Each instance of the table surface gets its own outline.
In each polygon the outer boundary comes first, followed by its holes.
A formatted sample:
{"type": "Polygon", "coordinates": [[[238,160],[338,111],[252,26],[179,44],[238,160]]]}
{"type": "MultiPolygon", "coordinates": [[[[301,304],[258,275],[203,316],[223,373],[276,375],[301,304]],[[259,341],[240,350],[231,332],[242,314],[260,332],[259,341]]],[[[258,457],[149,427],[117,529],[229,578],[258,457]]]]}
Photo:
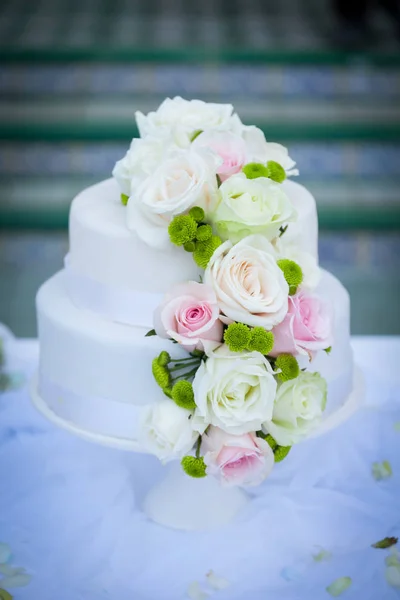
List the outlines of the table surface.
{"type": "Polygon", "coordinates": [[[370,546],[386,536],[400,536],[400,466],[399,337],[357,337],[352,340],[356,359],[364,374],[367,392],[361,409],[337,430],[294,447],[288,459],[276,466],[270,478],[255,491],[251,504],[233,524],[213,532],[189,534],[161,527],[147,520],[139,508],[143,497],[152,482],[163,473],[155,458],[94,446],[48,424],[30,405],[27,384],[36,367],[38,348],[36,340],[16,340],[0,328],[0,337],[5,337],[6,364],[3,368],[3,383],[8,378],[9,386],[0,397],[0,599],[4,589],[16,600],[183,600],[190,598],[197,600],[275,600],[326,599],[341,591],[345,600],[388,600],[400,597],[400,557],[395,549],[377,549],[370,546]]]}

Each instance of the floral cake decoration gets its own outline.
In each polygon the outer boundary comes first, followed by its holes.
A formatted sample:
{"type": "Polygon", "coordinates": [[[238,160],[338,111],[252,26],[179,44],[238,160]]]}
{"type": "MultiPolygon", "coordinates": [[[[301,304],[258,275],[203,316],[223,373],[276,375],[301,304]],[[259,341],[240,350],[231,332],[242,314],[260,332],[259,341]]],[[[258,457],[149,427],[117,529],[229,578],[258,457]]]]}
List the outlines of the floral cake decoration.
{"type": "Polygon", "coordinates": [[[142,444],[164,462],[180,458],[184,472],[193,477],[214,476],[229,485],[257,485],[269,475],[275,464],[286,458],[292,446],[309,436],[320,423],[327,401],[327,384],[324,378],[312,369],[312,361],[317,352],[330,352],[332,344],[332,306],[315,292],[319,279],[319,269],[315,257],[285,240],[286,231],[297,218],[297,213],[285,190],[285,179],[299,173],[285,146],[267,141],[258,127],[243,125],[232,106],[178,98],[165,100],[155,112],[135,115],[141,138],[134,139],[125,157],[116,163],[113,174],[120,186],[122,203],[126,205],[128,227],[149,245],[162,250],[172,245],[191,255],[198,270],[198,281],[185,281],[171,288],[154,314],[154,327],[147,335],[155,335],[172,341],[170,351],[162,351],[149,366],[164,398],[145,409],[141,425],[142,444]]]}

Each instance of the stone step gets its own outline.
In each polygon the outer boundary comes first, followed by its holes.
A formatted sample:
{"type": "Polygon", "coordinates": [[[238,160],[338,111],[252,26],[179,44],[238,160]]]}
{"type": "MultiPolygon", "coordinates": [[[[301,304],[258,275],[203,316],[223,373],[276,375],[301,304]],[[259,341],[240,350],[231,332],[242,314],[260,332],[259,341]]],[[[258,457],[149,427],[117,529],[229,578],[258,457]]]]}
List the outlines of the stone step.
{"type": "MultiPolygon", "coordinates": [[[[321,228],[330,229],[393,229],[400,228],[400,178],[367,181],[357,178],[323,180],[299,179],[316,197],[321,228]]],[[[78,192],[102,178],[97,176],[87,177],[83,176],[38,177],[22,176],[18,178],[2,178],[0,184],[0,226],[4,228],[49,229],[66,228],[68,224],[68,213],[71,200],[78,192]]]]}

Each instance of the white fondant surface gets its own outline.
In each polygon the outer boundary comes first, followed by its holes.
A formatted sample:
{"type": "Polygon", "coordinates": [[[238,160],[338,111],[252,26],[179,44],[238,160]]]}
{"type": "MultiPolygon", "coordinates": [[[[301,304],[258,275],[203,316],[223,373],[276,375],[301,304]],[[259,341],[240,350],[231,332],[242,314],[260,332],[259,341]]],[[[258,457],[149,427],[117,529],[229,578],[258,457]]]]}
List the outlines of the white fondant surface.
{"type": "MultiPolygon", "coordinates": [[[[150,293],[164,293],[175,284],[188,280],[198,280],[200,272],[193,261],[191,254],[171,245],[167,250],[160,251],[146,245],[132,232],[127,229],[125,220],[126,208],[121,203],[116,182],[112,179],[108,179],[82,191],[72,202],[69,227],[70,241],[69,264],[76,273],[103,284],[123,290],[132,290],[150,293]]],[[[291,223],[285,234],[287,240],[293,240],[301,247],[317,256],[318,232],[317,214],[314,197],[302,186],[292,181],[286,181],[283,185],[298,213],[298,222],[291,223]]],[[[81,305],[80,300],[71,290],[72,297],[77,305],[81,305]]]]}
{"type": "MultiPolygon", "coordinates": [[[[176,357],[185,356],[184,351],[177,346],[157,337],[145,337],[146,329],[124,325],[107,321],[88,311],[79,310],[69,298],[65,288],[65,272],[60,272],[44,284],[38,293],[37,302],[40,348],[38,394],[52,413],[76,427],[93,435],[127,438],[131,432],[132,440],[136,439],[138,420],[135,410],[164,397],[154,381],[151,372],[151,361],[162,349],[166,349],[176,357]],[[56,393],[50,389],[66,390],[63,394],[56,393]],[[126,420],[131,418],[133,423],[127,425],[126,420]]],[[[341,406],[352,390],[353,364],[349,333],[349,299],[346,291],[337,279],[324,271],[318,291],[332,300],[335,307],[335,341],[331,354],[320,353],[311,366],[312,370],[318,371],[327,379],[329,388],[326,413],[328,415],[341,406]]]]}

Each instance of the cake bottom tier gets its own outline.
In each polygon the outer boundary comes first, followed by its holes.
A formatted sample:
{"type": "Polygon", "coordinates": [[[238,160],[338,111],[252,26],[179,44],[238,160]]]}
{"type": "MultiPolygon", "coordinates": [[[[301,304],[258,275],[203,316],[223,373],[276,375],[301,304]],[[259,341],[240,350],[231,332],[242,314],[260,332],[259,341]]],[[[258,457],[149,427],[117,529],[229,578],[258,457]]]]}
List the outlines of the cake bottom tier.
{"type": "MultiPolygon", "coordinates": [[[[157,337],[145,337],[146,329],[124,325],[104,320],[90,312],[78,309],[70,300],[66,291],[65,273],[61,271],[45,283],[40,289],[37,296],[37,304],[40,356],[38,375],[34,390],[35,402],[42,411],[60,425],[101,443],[110,443],[140,450],[137,442],[140,419],[143,408],[165,396],[152,378],[151,365],[153,358],[162,350],[169,350],[176,359],[185,356],[185,352],[178,346],[157,337]]],[[[318,291],[333,301],[335,312],[335,341],[331,354],[320,353],[308,368],[313,371],[319,371],[328,381],[328,399],[326,413],[330,414],[340,408],[350,395],[353,384],[353,361],[350,343],[349,312],[349,297],[343,286],[330,274],[324,271],[318,291]]]]}

